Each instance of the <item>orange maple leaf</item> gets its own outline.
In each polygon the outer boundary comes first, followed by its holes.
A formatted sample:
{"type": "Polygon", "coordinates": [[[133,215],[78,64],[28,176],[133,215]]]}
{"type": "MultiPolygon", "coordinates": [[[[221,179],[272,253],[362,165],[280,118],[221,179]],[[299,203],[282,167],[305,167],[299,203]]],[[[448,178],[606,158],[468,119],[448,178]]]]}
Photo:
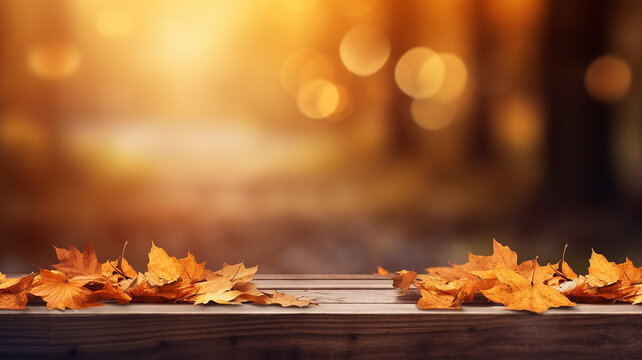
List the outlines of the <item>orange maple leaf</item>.
{"type": "MultiPolygon", "coordinates": [[[[504,304],[508,308],[514,310],[525,310],[540,313],[552,307],[572,306],[576,305],[554,288],[546,285],[540,282],[534,281],[534,277],[529,279],[510,269],[498,267],[494,271],[500,284],[485,290],[481,290],[482,294],[491,301],[504,304]]],[[[535,261],[534,272],[540,268],[535,261]]]]}
{"type": "Polygon", "coordinates": [[[98,262],[93,245],[90,242],[82,253],[75,246],[69,246],[69,250],[60,248],[54,246],[57,256],[59,260],[59,264],[53,265],[54,268],[64,273],[69,277],[81,275],[85,276],[102,275],[102,265],[98,262]]]}
{"type": "Polygon", "coordinates": [[[378,273],[390,277],[393,281],[393,287],[398,288],[402,291],[400,295],[405,295],[410,287],[415,281],[417,277],[417,272],[413,271],[402,270],[398,272],[394,273],[390,273],[386,270],[381,267],[378,267],[378,273]]]}
{"type": "Polygon", "coordinates": [[[618,264],[619,274],[619,279],[623,281],[627,281],[633,284],[642,284],[642,267],[635,267],[632,261],[627,257],[624,263],[618,264]]]}
{"type": "Polygon", "coordinates": [[[147,265],[148,273],[149,275],[147,279],[151,285],[159,286],[171,283],[177,281],[183,272],[183,268],[177,257],[170,257],[165,250],[156,246],[152,241],[152,247],[148,255],[149,261],[147,265]]]}
{"type": "Polygon", "coordinates": [[[237,282],[242,283],[251,281],[258,270],[258,266],[247,268],[243,262],[236,264],[232,265],[225,263],[224,264],[222,269],[213,273],[226,278],[233,282],[237,282]]]}
{"type": "Polygon", "coordinates": [[[616,283],[620,278],[620,270],[614,262],[609,262],[603,255],[599,254],[592,250],[592,254],[589,260],[590,265],[588,269],[589,274],[586,276],[586,280],[590,287],[602,287],[616,283]]]}
{"type": "Polygon", "coordinates": [[[205,269],[206,261],[198,263],[193,255],[188,251],[188,255],[184,258],[178,260],[182,268],[180,278],[184,280],[199,281],[205,279],[205,269]]]}
{"type": "Polygon", "coordinates": [[[76,309],[80,309],[102,305],[92,300],[92,291],[83,286],[89,282],[84,278],[80,280],[73,278],[69,278],[63,273],[44,269],[40,269],[40,284],[31,289],[30,293],[41,297],[47,304],[47,309],[56,309],[65,310],[65,308],[76,309]]]}
{"type": "Polygon", "coordinates": [[[469,253],[469,262],[461,265],[453,265],[454,268],[470,271],[471,270],[489,270],[498,267],[502,267],[510,269],[517,269],[517,254],[508,247],[501,244],[495,239],[493,239],[493,254],[489,256],[482,256],[469,253]]]}
{"type": "Polygon", "coordinates": [[[296,306],[299,307],[304,307],[314,303],[310,301],[304,299],[298,298],[292,295],[279,292],[275,290],[270,299],[270,304],[278,304],[284,307],[296,306]]]}
{"type": "Polygon", "coordinates": [[[41,297],[46,303],[48,309],[79,309],[102,305],[101,301],[115,301],[119,303],[138,302],[191,302],[195,304],[206,304],[212,302],[223,304],[247,302],[249,301],[261,304],[279,304],[283,306],[307,306],[311,302],[278,292],[269,295],[262,292],[251,282],[259,266],[247,268],[243,263],[232,265],[224,264],[222,269],[215,271],[205,269],[206,262],[197,262],[195,256],[189,252],[186,257],[179,259],[168,255],[165,250],[152,243],[146,273],[137,272],[124,257],[125,246],[118,260],[99,263],[92,245],[88,245],[83,253],[71,245],[68,249],[55,248],[60,263],[53,266],[58,270],[41,269],[39,275],[34,274],[18,279],[7,279],[0,271],[0,308],[26,308],[29,294],[41,297]]]}
{"type": "Polygon", "coordinates": [[[0,272],[0,308],[5,309],[25,309],[28,301],[28,294],[33,284],[33,280],[36,274],[31,274],[20,278],[8,279],[0,272]]]}
{"type": "Polygon", "coordinates": [[[206,304],[211,301],[221,304],[231,303],[235,298],[242,294],[242,292],[237,290],[232,290],[234,283],[227,278],[222,276],[220,277],[195,284],[198,290],[193,299],[194,304],[206,304]]]}

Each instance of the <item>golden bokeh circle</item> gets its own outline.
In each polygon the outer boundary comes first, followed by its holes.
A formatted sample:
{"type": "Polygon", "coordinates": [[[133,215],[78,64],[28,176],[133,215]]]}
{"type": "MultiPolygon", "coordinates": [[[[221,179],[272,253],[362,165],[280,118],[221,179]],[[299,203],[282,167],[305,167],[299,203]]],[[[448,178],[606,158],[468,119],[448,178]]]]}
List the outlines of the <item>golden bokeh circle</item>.
{"type": "Polygon", "coordinates": [[[398,61],[395,68],[395,80],[400,89],[409,96],[420,99],[430,97],[434,95],[439,91],[443,84],[445,76],[445,68],[444,63],[439,54],[427,48],[421,47],[415,47],[404,54],[398,61]]]}
{"type": "Polygon", "coordinates": [[[632,80],[632,75],[630,67],[627,62],[617,56],[609,55],[605,55],[594,60],[587,69],[585,76],[585,85],[590,96],[599,101],[610,103],[617,102],[626,96],[629,91],[632,80]]]}
{"type": "Polygon", "coordinates": [[[443,84],[437,93],[433,97],[434,100],[445,102],[453,101],[460,97],[466,86],[468,78],[468,74],[466,66],[462,60],[456,55],[449,53],[441,53],[440,56],[443,62],[445,71],[443,84]]]}
{"type": "Polygon", "coordinates": [[[297,104],[300,111],[305,115],[311,118],[316,119],[326,118],[334,113],[338,108],[340,101],[340,94],[337,86],[328,80],[320,79],[315,79],[304,84],[300,89],[297,96],[297,104]]]}
{"type": "Polygon", "coordinates": [[[346,68],[353,73],[360,76],[368,76],[378,71],[386,62],[390,53],[390,43],[384,34],[374,28],[363,26],[357,26],[349,31],[343,38],[341,42],[339,51],[341,59],[346,68]]]}
{"type": "Polygon", "coordinates": [[[411,106],[411,114],[415,122],[421,127],[428,130],[439,130],[444,128],[450,124],[455,119],[456,113],[456,106],[452,103],[437,102],[431,99],[413,99],[411,106]]]}
{"type": "Polygon", "coordinates": [[[72,75],[79,69],[81,62],[81,54],[77,47],[70,43],[66,42],[44,42],[36,44],[29,49],[27,55],[27,64],[30,70],[38,76],[49,79],[61,79],[72,75]]]}

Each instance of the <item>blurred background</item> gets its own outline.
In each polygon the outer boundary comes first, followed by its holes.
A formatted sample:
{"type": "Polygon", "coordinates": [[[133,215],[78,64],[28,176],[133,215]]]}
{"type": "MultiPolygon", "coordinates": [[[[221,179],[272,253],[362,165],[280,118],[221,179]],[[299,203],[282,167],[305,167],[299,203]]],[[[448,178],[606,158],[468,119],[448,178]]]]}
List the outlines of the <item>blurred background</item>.
{"type": "Polygon", "coordinates": [[[6,273],[27,272],[56,262],[52,246],[95,244],[100,260],[117,258],[125,241],[129,242],[126,256],[142,270],[151,241],[180,257],[190,250],[213,267],[242,260],[266,273],[364,273],[378,266],[414,269],[466,261],[467,251],[490,254],[492,236],[518,251],[522,259],[536,256],[557,262],[565,242],[570,244],[567,257],[580,271],[585,271],[592,248],[619,262],[627,255],[639,266],[642,259],[642,2],[631,0],[596,1],[512,0],[297,0],[177,1],[155,0],[0,0],[0,269],[6,273]]]}

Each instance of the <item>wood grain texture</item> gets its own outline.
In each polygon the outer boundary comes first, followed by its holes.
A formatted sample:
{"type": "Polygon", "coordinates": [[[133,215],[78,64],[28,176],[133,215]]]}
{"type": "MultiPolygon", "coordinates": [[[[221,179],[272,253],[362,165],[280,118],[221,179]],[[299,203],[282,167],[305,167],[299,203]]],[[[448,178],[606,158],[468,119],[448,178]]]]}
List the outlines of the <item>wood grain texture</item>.
{"type": "Polygon", "coordinates": [[[21,358],[115,358],[165,359],[170,358],[278,359],[323,359],[338,358],[361,359],[422,359],[427,358],[482,359],[494,357],[498,359],[528,359],[538,357],[560,359],[642,359],[642,307],[623,304],[581,305],[575,308],[550,310],[540,315],[505,310],[500,306],[489,304],[472,304],[461,310],[420,310],[415,306],[416,294],[399,298],[386,279],[387,289],[377,289],[369,282],[380,282],[368,275],[328,277],[285,276],[280,282],[278,274],[260,278],[276,288],[289,290],[292,294],[316,297],[320,305],[301,309],[254,305],[224,306],[195,306],[187,304],[147,304],[109,305],[85,310],[49,311],[43,306],[32,306],[25,311],[0,310],[0,359],[21,358]]]}

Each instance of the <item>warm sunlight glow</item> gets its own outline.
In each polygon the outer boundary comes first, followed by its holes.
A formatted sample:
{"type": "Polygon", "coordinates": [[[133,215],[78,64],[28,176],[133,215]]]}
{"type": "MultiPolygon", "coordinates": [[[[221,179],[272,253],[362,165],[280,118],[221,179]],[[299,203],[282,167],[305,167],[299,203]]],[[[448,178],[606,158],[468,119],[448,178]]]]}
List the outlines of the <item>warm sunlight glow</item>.
{"type": "Polygon", "coordinates": [[[340,11],[347,16],[353,17],[355,18],[363,16],[367,14],[374,9],[378,2],[378,0],[352,0],[348,1],[341,1],[337,2],[340,11]]]}
{"type": "Polygon", "coordinates": [[[132,12],[125,8],[113,7],[103,9],[99,12],[96,18],[95,23],[96,28],[99,33],[106,38],[114,39],[128,36],[132,31],[134,23],[134,18],[132,12]]]}
{"type": "Polygon", "coordinates": [[[336,111],[340,101],[338,88],[332,83],[326,80],[317,79],[309,82],[302,86],[297,97],[297,103],[301,112],[308,117],[318,119],[327,117],[336,111]]]}
{"type": "Polygon", "coordinates": [[[429,130],[437,130],[442,129],[450,124],[454,120],[456,113],[456,109],[453,103],[444,103],[436,102],[430,99],[413,99],[411,106],[411,114],[416,123],[423,128],[429,130]]]}
{"type": "Polygon", "coordinates": [[[599,58],[592,62],[586,71],[585,80],[585,85],[590,95],[596,100],[609,103],[618,101],[625,97],[629,91],[632,80],[631,70],[628,64],[622,59],[618,57],[610,55],[606,55],[599,58]]]}
{"type": "Polygon", "coordinates": [[[340,56],[345,66],[353,73],[360,76],[367,76],[372,74],[379,70],[386,62],[390,53],[390,45],[386,37],[379,31],[370,27],[358,26],[349,31],[342,40],[340,46],[340,56]]]}
{"type": "Polygon", "coordinates": [[[280,75],[281,84],[289,95],[296,96],[301,85],[300,76],[302,70],[307,63],[313,58],[318,55],[316,51],[308,48],[301,48],[291,53],[283,62],[281,66],[280,75]]]}
{"type": "Polygon", "coordinates": [[[400,89],[409,96],[416,98],[427,98],[436,94],[443,85],[445,74],[445,68],[444,63],[439,55],[433,51],[429,49],[421,47],[416,47],[406,52],[398,61],[395,70],[395,79],[400,89]]]}
{"type": "Polygon", "coordinates": [[[468,76],[466,67],[463,61],[456,55],[448,53],[442,53],[440,56],[443,62],[445,73],[443,84],[437,93],[433,98],[438,101],[446,102],[455,100],[461,95],[466,86],[468,76]]]}
{"type": "Polygon", "coordinates": [[[495,138],[501,144],[516,151],[523,151],[532,149],[539,143],[542,133],[542,119],[536,103],[531,99],[525,96],[519,95],[501,101],[495,108],[493,120],[493,130],[495,138]]]}
{"type": "Polygon", "coordinates": [[[41,77],[51,79],[61,79],[72,75],[77,71],[81,63],[81,55],[77,47],[72,44],[60,41],[62,42],[47,42],[39,43],[31,47],[28,52],[26,61],[29,68],[33,73],[41,77]]]}

